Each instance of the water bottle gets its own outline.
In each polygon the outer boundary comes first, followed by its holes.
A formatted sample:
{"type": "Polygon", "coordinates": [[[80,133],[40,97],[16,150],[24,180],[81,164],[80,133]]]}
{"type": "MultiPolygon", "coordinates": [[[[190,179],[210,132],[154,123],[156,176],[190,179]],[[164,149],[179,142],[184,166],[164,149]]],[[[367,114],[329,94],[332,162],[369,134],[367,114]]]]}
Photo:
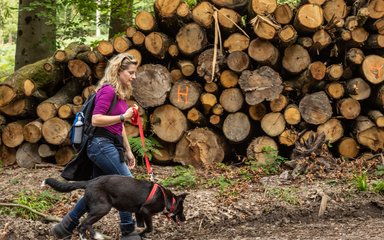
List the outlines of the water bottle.
{"type": "Polygon", "coordinates": [[[84,123],[82,121],[81,115],[80,117],[79,115],[75,124],[73,136],[73,143],[76,144],[80,144],[82,141],[83,128],[84,123]]]}

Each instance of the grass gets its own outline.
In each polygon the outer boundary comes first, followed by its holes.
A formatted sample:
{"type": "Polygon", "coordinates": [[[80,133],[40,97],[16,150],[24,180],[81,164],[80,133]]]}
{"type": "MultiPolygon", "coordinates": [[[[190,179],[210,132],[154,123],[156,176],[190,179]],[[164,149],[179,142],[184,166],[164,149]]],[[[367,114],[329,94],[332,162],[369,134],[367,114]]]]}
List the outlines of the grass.
{"type": "Polygon", "coordinates": [[[172,175],[165,179],[160,181],[160,182],[163,186],[167,187],[171,186],[180,189],[192,188],[197,185],[196,174],[195,169],[191,166],[176,166],[174,170],[175,171],[172,175]]]}
{"type": "Polygon", "coordinates": [[[355,182],[356,186],[359,191],[367,191],[368,189],[367,177],[367,173],[366,171],[362,171],[362,173],[358,175],[355,175],[355,182]]]}
{"type": "Polygon", "coordinates": [[[0,47],[0,83],[9,75],[13,73],[15,63],[14,58],[16,47],[16,45],[14,44],[5,44],[0,47]]]}
{"type": "Polygon", "coordinates": [[[265,191],[266,195],[270,197],[278,199],[292,205],[297,205],[299,204],[298,189],[294,188],[282,188],[273,187],[269,188],[266,188],[265,191]]]}

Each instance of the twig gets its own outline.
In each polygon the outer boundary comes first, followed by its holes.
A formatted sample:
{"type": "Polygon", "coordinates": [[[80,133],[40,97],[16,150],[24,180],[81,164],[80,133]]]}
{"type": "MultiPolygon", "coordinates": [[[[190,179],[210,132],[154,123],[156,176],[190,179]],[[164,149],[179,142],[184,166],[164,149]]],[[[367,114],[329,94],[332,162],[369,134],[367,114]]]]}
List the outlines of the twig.
{"type": "Polygon", "coordinates": [[[44,218],[44,220],[52,222],[59,222],[63,219],[62,218],[54,216],[44,214],[31,208],[27,206],[22,204],[6,203],[1,203],[0,201],[0,206],[11,207],[17,207],[26,209],[31,212],[32,212],[44,218]]]}
{"type": "Polygon", "coordinates": [[[318,215],[320,218],[323,214],[324,215],[327,205],[327,203],[330,198],[330,197],[321,190],[318,190],[318,195],[322,197],[320,206],[318,215]]]}

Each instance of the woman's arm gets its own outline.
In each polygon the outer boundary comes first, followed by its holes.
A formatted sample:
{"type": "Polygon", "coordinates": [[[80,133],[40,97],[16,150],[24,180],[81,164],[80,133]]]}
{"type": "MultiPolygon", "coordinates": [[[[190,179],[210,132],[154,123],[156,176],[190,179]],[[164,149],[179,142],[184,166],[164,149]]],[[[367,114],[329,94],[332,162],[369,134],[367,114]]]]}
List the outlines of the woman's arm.
{"type": "MultiPolygon", "coordinates": [[[[96,127],[104,127],[116,124],[117,123],[121,122],[121,118],[120,115],[112,116],[100,114],[94,114],[92,117],[92,125],[96,127]]],[[[127,111],[123,114],[124,121],[132,117],[133,115],[133,107],[131,107],[127,109],[127,111]]]]}
{"type": "Polygon", "coordinates": [[[123,135],[124,148],[125,146],[127,156],[129,160],[128,164],[129,168],[134,168],[136,164],[136,161],[131,149],[126,132],[126,130],[124,125],[123,123],[122,137],[123,135]]]}

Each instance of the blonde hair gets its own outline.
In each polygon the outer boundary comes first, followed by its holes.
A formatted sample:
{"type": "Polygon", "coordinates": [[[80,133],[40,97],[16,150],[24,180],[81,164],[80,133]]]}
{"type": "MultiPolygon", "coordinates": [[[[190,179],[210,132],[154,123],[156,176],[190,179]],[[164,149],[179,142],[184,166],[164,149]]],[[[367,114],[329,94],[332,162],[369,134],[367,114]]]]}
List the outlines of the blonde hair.
{"type": "Polygon", "coordinates": [[[103,85],[108,84],[114,87],[117,95],[122,99],[129,99],[132,93],[132,87],[129,83],[128,87],[124,87],[119,80],[119,73],[124,70],[128,69],[129,65],[132,64],[136,65],[137,63],[136,59],[131,55],[127,53],[122,53],[115,56],[110,59],[108,65],[105,70],[105,73],[102,79],[97,83],[96,91],[98,91],[103,85]]]}

